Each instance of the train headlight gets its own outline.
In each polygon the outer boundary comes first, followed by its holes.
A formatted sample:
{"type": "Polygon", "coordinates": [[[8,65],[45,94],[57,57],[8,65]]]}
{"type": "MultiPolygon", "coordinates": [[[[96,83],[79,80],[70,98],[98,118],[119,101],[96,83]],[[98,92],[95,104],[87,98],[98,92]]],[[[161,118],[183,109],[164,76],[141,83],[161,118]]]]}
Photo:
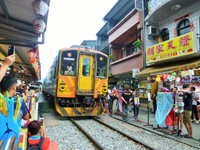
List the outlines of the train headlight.
{"type": "Polygon", "coordinates": [[[60,91],[64,92],[66,89],[66,84],[60,84],[59,89],[60,91]]]}
{"type": "Polygon", "coordinates": [[[104,88],[103,86],[102,92],[106,92],[107,91],[105,86],[105,88],[104,88]]]}
{"type": "Polygon", "coordinates": [[[107,92],[107,88],[104,82],[104,85],[102,87],[102,91],[103,93],[107,92]]]}

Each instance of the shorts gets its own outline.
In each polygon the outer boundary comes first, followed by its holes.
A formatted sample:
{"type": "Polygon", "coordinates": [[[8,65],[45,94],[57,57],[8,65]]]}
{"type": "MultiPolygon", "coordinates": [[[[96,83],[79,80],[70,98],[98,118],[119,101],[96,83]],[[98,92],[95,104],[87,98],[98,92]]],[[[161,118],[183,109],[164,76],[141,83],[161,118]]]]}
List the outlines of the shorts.
{"type": "Polygon", "coordinates": [[[183,115],[183,123],[186,124],[191,124],[191,117],[192,111],[186,110],[184,110],[183,115]]]}

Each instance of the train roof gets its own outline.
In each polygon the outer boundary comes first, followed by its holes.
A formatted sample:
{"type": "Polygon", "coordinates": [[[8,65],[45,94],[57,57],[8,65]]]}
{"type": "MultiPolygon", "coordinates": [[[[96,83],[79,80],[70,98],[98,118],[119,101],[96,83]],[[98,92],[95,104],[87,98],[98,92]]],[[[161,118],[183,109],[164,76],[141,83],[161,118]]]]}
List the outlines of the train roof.
{"type": "Polygon", "coordinates": [[[98,54],[105,55],[103,56],[107,57],[109,56],[99,51],[91,49],[85,48],[64,48],[60,49],[61,53],[62,51],[73,50],[81,51],[92,52],[98,54]]]}

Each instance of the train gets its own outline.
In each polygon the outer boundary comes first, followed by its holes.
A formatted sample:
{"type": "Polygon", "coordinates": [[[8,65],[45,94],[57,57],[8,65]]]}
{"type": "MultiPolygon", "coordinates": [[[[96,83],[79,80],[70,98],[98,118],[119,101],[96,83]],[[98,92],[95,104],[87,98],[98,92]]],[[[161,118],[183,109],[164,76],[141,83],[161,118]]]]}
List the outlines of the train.
{"type": "Polygon", "coordinates": [[[102,115],[105,110],[105,106],[106,96],[108,89],[108,85],[109,59],[107,55],[101,52],[85,47],[81,47],[77,46],[77,47],[66,48],[60,49],[52,64],[46,77],[43,82],[43,89],[42,91],[44,95],[50,97],[53,101],[54,106],[55,104],[55,110],[62,116],[74,117],[79,116],[95,116],[102,115]]]}

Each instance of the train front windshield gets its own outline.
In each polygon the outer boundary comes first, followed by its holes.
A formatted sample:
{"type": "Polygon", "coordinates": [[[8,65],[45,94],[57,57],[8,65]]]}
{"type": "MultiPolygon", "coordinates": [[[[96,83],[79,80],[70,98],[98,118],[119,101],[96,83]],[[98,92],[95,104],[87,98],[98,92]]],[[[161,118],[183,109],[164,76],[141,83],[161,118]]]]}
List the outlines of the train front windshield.
{"type": "Polygon", "coordinates": [[[103,56],[104,55],[97,54],[97,72],[96,76],[102,78],[107,78],[107,65],[108,61],[107,57],[103,56]]]}
{"type": "Polygon", "coordinates": [[[68,76],[76,76],[76,65],[77,55],[77,51],[73,50],[71,51],[64,51],[62,52],[61,61],[61,75],[68,76]]]}

